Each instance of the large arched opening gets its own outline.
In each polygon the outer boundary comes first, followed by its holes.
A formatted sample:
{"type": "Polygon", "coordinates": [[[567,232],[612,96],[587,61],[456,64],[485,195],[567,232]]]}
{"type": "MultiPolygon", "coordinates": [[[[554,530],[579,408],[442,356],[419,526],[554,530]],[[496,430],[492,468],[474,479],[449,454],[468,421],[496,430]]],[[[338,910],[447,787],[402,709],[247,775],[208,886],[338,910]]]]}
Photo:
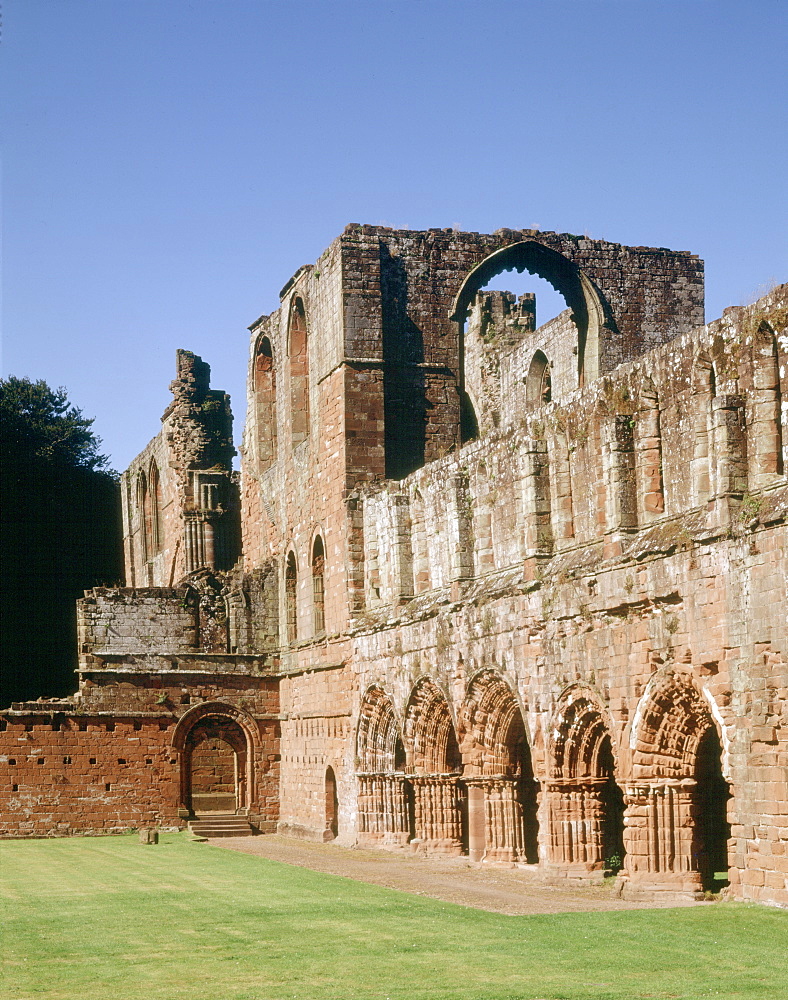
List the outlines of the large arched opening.
{"type": "Polygon", "coordinates": [[[729,825],[726,812],[731,789],[724,775],[722,742],[707,702],[687,674],[669,673],[654,680],[641,699],[631,737],[633,770],[637,780],[627,794],[627,866],[630,876],[641,882],[655,881],[680,891],[717,890],[727,883],[729,825]],[[635,836],[639,827],[649,831],[646,838],[635,836]]]}
{"type": "Polygon", "coordinates": [[[235,720],[217,716],[209,716],[194,724],[187,737],[185,743],[187,785],[185,797],[190,813],[197,817],[214,813],[234,813],[246,806],[247,739],[242,729],[235,720]]]}
{"type": "MultiPolygon", "coordinates": [[[[604,327],[613,328],[612,317],[602,297],[590,279],[575,263],[556,251],[534,240],[525,240],[507,246],[489,255],[469,273],[455,297],[451,318],[460,324],[461,346],[466,322],[479,292],[504,271],[527,272],[545,281],[563,298],[571,312],[571,319],[577,331],[577,381],[579,385],[587,384],[598,376],[600,369],[600,335],[604,327]]],[[[463,377],[460,391],[466,391],[463,377]]]]}
{"type": "Polygon", "coordinates": [[[182,815],[195,816],[234,813],[246,813],[255,807],[256,788],[254,766],[256,745],[259,738],[254,721],[241,710],[221,702],[205,702],[188,710],[177,723],[173,736],[173,748],[180,760],[179,807],[182,815]]]}

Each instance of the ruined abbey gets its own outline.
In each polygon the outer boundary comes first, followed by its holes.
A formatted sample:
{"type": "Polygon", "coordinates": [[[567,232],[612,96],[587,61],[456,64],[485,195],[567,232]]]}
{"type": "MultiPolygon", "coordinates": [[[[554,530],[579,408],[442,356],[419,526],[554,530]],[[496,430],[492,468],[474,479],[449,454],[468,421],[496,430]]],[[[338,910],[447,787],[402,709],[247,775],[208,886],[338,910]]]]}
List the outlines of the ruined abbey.
{"type": "Polygon", "coordinates": [[[466,855],[472,862],[520,864],[541,880],[615,878],[624,897],[677,899],[724,887],[732,897],[788,906],[788,284],[704,326],[703,262],[691,254],[538,231],[403,231],[350,224],[314,264],[301,267],[281,290],[279,307],[250,326],[248,402],[240,473],[234,472],[229,398],[210,386],[208,364],[182,350],[160,431],[122,477],[126,586],[91,590],[79,603],[79,689],[71,698],[12,704],[0,721],[0,799],[2,836],[51,836],[159,826],[291,835],[435,855],[466,855]],[[533,296],[490,290],[498,274],[513,269],[541,275],[565,297],[567,311],[537,327],[533,296]]]}

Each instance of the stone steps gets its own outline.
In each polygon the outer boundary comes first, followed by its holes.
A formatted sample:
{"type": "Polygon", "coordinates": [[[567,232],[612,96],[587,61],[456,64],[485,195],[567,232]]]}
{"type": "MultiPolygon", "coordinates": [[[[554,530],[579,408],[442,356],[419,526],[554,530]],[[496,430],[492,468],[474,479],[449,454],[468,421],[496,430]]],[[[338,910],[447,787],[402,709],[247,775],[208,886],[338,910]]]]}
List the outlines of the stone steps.
{"type": "Polygon", "coordinates": [[[246,816],[231,814],[216,814],[200,815],[188,823],[188,828],[195,836],[208,838],[253,836],[254,832],[246,816]]]}

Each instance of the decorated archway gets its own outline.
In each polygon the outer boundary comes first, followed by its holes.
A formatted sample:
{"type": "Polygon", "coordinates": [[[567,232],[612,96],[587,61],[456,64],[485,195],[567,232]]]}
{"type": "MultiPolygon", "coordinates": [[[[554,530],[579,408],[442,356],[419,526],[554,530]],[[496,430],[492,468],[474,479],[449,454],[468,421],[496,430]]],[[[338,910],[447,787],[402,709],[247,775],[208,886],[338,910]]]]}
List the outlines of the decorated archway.
{"type": "Polygon", "coordinates": [[[404,734],[410,785],[413,791],[410,823],[414,842],[426,852],[455,855],[463,852],[463,788],[460,783],[461,761],[454,724],[445,695],[433,681],[422,677],[413,688],[405,713],[404,734]]]}
{"type": "Polygon", "coordinates": [[[475,675],[471,680],[460,715],[459,732],[465,783],[468,787],[468,839],[469,853],[472,859],[538,862],[537,784],[534,777],[524,719],[515,694],[503,678],[489,668],[475,675]]]}
{"type": "Polygon", "coordinates": [[[681,891],[721,888],[727,881],[729,829],[726,806],[731,793],[723,772],[723,746],[709,704],[687,673],[667,672],[652,679],[637,708],[631,734],[633,781],[627,788],[627,871],[636,882],[648,882],[681,891]]]}
{"type": "Polygon", "coordinates": [[[196,705],[181,717],[173,735],[173,747],[180,758],[180,781],[179,796],[181,813],[196,816],[214,813],[247,813],[255,799],[254,762],[257,737],[254,721],[245,713],[233,706],[217,702],[196,705]]]}
{"type": "Polygon", "coordinates": [[[596,693],[586,688],[572,687],[560,698],[550,730],[548,798],[548,811],[550,826],[550,861],[561,866],[571,865],[589,871],[618,871],[623,867],[624,849],[624,795],[616,780],[616,761],[609,718],[596,693]]]}

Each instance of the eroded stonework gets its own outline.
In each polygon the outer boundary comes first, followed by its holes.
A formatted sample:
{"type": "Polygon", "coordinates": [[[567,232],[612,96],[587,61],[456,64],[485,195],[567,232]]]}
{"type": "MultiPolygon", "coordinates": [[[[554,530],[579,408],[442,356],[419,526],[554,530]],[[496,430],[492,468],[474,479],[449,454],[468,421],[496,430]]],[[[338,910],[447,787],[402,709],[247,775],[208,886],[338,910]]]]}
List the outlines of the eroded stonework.
{"type": "Polygon", "coordinates": [[[252,324],[242,473],[232,473],[228,399],[208,386],[207,365],[183,351],[162,431],[123,476],[127,589],[91,591],[80,604],[80,690],[71,700],[13,705],[2,732],[6,836],[112,830],[234,812],[261,830],[528,866],[546,879],[617,876],[624,895],[677,897],[729,886],[730,895],[788,906],[788,601],[786,590],[788,286],[703,326],[703,268],[697,256],[528,230],[481,234],[349,226],[314,265],[302,267],[282,290],[280,308],[252,324]],[[486,288],[500,271],[523,268],[550,280],[566,299],[567,311],[537,329],[533,298],[486,288]]]}

